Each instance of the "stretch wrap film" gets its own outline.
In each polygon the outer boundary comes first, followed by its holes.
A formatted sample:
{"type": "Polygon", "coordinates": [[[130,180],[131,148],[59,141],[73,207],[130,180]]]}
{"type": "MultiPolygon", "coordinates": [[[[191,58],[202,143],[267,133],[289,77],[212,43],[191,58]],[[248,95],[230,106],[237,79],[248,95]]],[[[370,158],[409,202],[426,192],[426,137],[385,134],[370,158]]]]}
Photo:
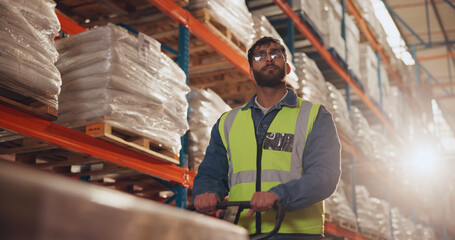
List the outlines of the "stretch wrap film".
{"type": "Polygon", "coordinates": [[[332,196],[325,200],[326,212],[331,214],[334,222],[338,222],[344,224],[349,224],[357,229],[356,217],[352,209],[343,189],[344,185],[343,181],[341,179],[335,192],[332,196]]]}
{"type": "Polygon", "coordinates": [[[253,42],[254,31],[253,26],[253,21],[251,15],[246,6],[245,1],[241,0],[189,0],[189,8],[192,10],[203,8],[207,10],[211,17],[212,17],[229,29],[237,39],[243,43],[247,47],[251,46],[253,42]]]}
{"type": "Polygon", "coordinates": [[[206,90],[202,89],[192,89],[189,95],[190,111],[190,121],[189,142],[189,146],[188,150],[189,154],[189,161],[190,169],[196,171],[205,156],[205,152],[210,140],[212,127],[223,113],[230,110],[232,108],[224,102],[216,93],[209,89],[206,90]]]}
{"type": "Polygon", "coordinates": [[[60,29],[60,25],[54,10],[56,4],[51,0],[20,0],[16,1],[0,0],[0,77],[1,75],[0,87],[30,97],[56,109],[58,105],[58,96],[60,92],[61,82],[60,73],[54,64],[58,58],[58,53],[54,46],[54,38],[60,29]]]}
{"type": "Polygon", "coordinates": [[[59,100],[61,104],[60,110],[59,123],[73,127],[102,121],[119,128],[138,133],[151,139],[177,154],[181,147],[180,138],[189,128],[187,121],[187,113],[188,103],[185,96],[190,90],[186,83],[186,77],[184,72],[168,57],[160,51],[158,42],[140,34],[139,39],[132,35],[122,28],[109,24],[107,26],[96,28],[57,42],[57,47],[61,56],[57,65],[62,74],[63,86],[59,100]]]}
{"type": "Polygon", "coordinates": [[[357,185],[355,188],[356,193],[357,205],[358,222],[360,230],[363,233],[372,235],[382,239],[392,240],[392,235],[390,221],[390,209],[389,205],[385,200],[374,198],[369,196],[369,193],[365,186],[357,185]]]}

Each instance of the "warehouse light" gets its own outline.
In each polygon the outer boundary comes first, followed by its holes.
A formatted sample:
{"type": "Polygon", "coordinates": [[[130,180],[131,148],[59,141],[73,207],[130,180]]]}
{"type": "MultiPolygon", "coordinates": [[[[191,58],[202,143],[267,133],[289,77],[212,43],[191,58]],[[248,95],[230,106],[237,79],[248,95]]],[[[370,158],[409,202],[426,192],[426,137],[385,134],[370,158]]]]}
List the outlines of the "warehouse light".
{"type": "Polygon", "coordinates": [[[413,175],[421,177],[428,177],[435,176],[439,171],[438,167],[439,165],[439,156],[434,146],[429,144],[419,144],[413,148],[410,154],[409,165],[411,171],[413,175]]]}
{"type": "Polygon", "coordinates": [[[375,14],[377,18],[381,24],[387,36],[387,41],[392,49],[392,50],[397,58],[402,60],[406,65],[413,65],[415,64],[414,60],[412,56],[407,49],[404,41],[393,20],[384,4],[381,0],[371,0],[373,5],[375,14]]]}

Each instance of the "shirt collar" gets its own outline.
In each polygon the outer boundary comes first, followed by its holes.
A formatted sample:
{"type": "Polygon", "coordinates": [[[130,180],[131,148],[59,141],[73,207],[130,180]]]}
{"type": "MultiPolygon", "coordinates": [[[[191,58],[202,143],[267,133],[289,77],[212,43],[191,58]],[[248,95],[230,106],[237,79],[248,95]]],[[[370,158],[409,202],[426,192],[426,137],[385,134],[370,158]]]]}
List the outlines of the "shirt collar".
{"type": "MultiPolygon", "coordinates": [[[[296,93],[292,90],[288,88],[286,96],[279,102],[270,108],[276,108],[281,109],[282,106],[295,107],[297,104],[297,97],[296,93]]],[[[255,99],[257,95],[258,94],[254,94],[254,95],[242,108],[242,110],[247,110],[247,109],[252,107],[259,108],[257,104],[255,103],[255,99]]]]}

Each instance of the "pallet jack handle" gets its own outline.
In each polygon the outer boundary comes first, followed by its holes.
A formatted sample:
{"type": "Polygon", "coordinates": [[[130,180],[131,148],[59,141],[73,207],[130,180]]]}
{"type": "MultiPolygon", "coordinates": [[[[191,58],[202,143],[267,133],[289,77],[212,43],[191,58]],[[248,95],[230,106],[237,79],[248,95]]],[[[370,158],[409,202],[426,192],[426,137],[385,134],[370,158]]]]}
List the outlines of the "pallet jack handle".
{"type": "MultiPolygon", "coordinates": [[[[285,210],[283,205],[280,201],[276,201],[274,204],[274,209],[276,212],[276,216],[275,225],[272,231],[271,232],[258,235],[252,237],[250,240],[256,240],[265,239],[270,237],[276,234],[280,228],[285,215],[285,210]]],[[[251,207],[250,202],[248,201],[234,201],[230,202],[218,202],[216,208],[219,209],[224,210],[228,208],[229,207],[238,207],[238,211],[239,213],[243,211],[245,209],[250,209],[251,207]]],[[[187,209],[192,211],[196,211],[194,205],[190,205],[187,209]]]]}

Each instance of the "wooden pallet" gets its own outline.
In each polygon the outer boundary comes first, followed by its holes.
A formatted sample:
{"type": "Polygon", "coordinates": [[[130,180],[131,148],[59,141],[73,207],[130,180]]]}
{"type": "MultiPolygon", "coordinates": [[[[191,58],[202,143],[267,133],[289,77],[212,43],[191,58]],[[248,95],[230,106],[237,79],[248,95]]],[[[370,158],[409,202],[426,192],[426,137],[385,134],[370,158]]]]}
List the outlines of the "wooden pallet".
{"type": "Polygon", "coordinates": [[[249,46],[245,46],[238,38],[233,35],[231,30],[219,21],[210,15],[209,11],[206,9],[201,9],[190,12],[196,19],[202,23],[216,35],[219,37],[242,56],[246,56],[246,52],[249,46]]]}
{"type": "Polygon", "coordinates": [[[376,234],[366,232],[362,232],[362,235],[368,239],[375,240],[380,240],[381,238],[376,234]]]}
{"type": "Polygon", "coordinates": [[[0,154],[19,154],[44,151],[57,148],[56,146],[52,145],[40,140],[32,138],[26,137],[22,138],[19,134],[17,138],[12,138],[13,140],[1,142],[0,145],[0,154]]]}
{"type": "Polygon", "coordinates": [[[336,224],[340,227],[344,229],[348,230],[352,232],[358,232],[356,225],[342,219],[339,219],[335,220],[336,224]]]}
{"type": "MultiPolygon", "coordinates": [[[[168,190],[148,175],[127,167],[125,167],[85,154],[71,151],[59,148],[49,150],[44,150],[37,152],[17,153],[14,155],[4,155],[0,154],[0,161],[9,161],[18,164],[29,165],[41,170],[54,173],[78,180],[82,180],[96,185],[106,187],[128,193],[136,196],[158,201],[166,201],[160,197],[160,192],[168,190]]],[[[175,183],[168,183],[172,187],[178,186],[175,183]]]]}
{"type": "Polygon", "coordinates": [[[159,160],[169,163],[177,164],[179,163],[178,156],[168,150],[164,149],[161,144],[156,142],[149,138],[143,136],[136,132],[122,129],[110,125],[103,122],[91,124],[85,126],[85,133],[94,137],[100,138],[115,144],[129,149],[135,151],[145,154],[159,160]]]}
{"type": "Polygon", "coordinates": [[[325,222],[331,222],[329,223],[333,222],[333,217],[331,213],[325,212],[325,222]]]}
{"type": "Polygon", "coordinates": [[[35,99],[2,87],[0,87],[0,103],[4,104],[22,111],[47,120],[52,121],[56,120],[58,115],[58,110],[35,99]]]}

